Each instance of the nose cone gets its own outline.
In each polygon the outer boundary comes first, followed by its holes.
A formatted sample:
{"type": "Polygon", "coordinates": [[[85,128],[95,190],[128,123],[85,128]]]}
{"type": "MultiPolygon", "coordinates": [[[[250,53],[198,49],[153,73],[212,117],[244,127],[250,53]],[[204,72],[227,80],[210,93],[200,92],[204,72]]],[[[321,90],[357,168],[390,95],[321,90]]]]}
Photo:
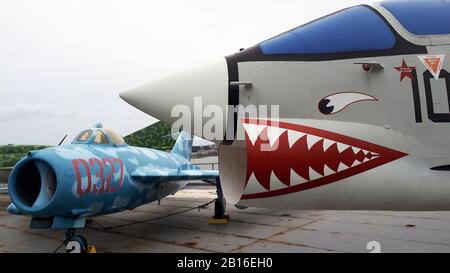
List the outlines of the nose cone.
{"type": "Polygon", "coordinates": [[[194,120],[201,121],[203,124],[212,117],[201,119],[204,108],[210,105],[218,105],[224,113],[228,102],[228,70],[225,58],[221,59],[197,68],[165,76],[136,87],[130,89],[120,93],[120,97],[130,104],[144,112],[158,119],[171,125],[178,120],[180,116],[190,115],[191,127],[187,128],[183,125],[183,129],[197,135],[202,136],[201,129],[197,124],[194,129],[194,120]],[[185,113],[188,109],[190,113],[185,113]]]}

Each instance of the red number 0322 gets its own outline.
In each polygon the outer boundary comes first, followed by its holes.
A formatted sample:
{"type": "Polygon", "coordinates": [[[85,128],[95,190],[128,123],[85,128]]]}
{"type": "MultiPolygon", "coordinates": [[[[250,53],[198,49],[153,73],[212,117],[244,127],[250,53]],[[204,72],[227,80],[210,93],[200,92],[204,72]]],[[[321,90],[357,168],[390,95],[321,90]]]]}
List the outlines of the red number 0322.
{"type": "Polygon", "coordinates": [[[83,159],[76,159],[72,160],[72,164],[76,178],[77,186],[77,193],[80,195],[85,195],[90,193],[97,194],[119,192],[123,182],[123,176],[124,168],[123,161],[119,158],[105,158],[101,159],[97,158],[91,158],[87,160],[83,159]],[[115,184],[114,177],[116,171],[120,172],[119,180],[115,184]],[[92,174],[95,174],[96,178],[96,183],[92,183],[92,174]],[[84,186],[82,182],[84,177],[86,178],[87,182],[84,186]],[[83,168],[85,176],[81,175],[83,168]]]}

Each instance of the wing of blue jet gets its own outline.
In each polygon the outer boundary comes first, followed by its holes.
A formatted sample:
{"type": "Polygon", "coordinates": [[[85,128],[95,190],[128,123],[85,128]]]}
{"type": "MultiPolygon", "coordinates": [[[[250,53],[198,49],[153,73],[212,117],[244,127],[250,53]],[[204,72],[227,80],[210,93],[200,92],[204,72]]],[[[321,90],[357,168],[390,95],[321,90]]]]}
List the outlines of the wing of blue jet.
{"type": "Polygon", "coordinates": [[[149,167],[142,167],[137,169],[130,175],[133,179],[142,183],[148,183],[171,182],[177,181],[200,180],[205,180],[216,179],[218,176],[218,171],[214,170],[190,169],[191,170],[171,169],[165,169],[160,170],[149,167]]]}

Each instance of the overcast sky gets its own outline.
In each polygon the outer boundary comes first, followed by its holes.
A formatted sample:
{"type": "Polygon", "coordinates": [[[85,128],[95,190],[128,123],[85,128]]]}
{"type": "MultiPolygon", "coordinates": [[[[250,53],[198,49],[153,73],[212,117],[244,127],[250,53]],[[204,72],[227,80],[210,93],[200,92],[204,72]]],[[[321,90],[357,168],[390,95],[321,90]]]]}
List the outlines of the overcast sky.
{"type": "Polygon", "coordinates": [[[147,0],[143,1],[127,0],[0,0],[0,144],[56,144],[68,132],[71,139],[77,132],[98,122],[125,135],[153,123],[154,119],[129,105],[117,97],[120,91],[170,72],[207,62],[218,56],[224,56],[235,52],[242,47],[248,47],[289,29],[343,8],[361,3],[368,3],[373,1],[341,0],[300,1],[234,0],[147,0]]]}

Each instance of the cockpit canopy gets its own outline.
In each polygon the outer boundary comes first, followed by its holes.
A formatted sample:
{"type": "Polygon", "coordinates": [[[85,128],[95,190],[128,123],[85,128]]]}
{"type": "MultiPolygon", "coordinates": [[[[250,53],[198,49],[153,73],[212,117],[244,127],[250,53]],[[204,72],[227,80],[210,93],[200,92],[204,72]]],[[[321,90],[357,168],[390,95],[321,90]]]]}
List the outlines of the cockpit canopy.
{"type": "Polygon", "coordinates": [[[386,1],[381,3],[382,6],[394,15],[394,16],[401,24],[404,27],[411,33],[417,35],[443,35],[450,34],[450,2],[447,0],[425,0],[403,1],[395,0],[397,1],[386,1]]]}
{"type": "Polygon", "coordinates": [[[378,50],[385,50],[393,47],[396,41],[393,33],[387,24],[377,13],[367,6],[355,6],[335,13],[289,31],[263,42],[259,45],[262,51],[265,55],[284,54],[324,54],[348,52],[378,50]]]}
{"type": "Polygon", "coordinates": [[[381,2],[380,7],[383,11],[383,15],[372,6],[362,5],[345,9],[316,20],[281,34],[263,42],[258,45],[264,55],[314,55],[338,54],[352,52],[382,51],[393,49],[398,41],[398,35],[384,16],[389,14],[408,32],[407,36],[415,35],[427,38],[436,35],[450,35],[450,0],[419,0],[403,1],[398,0],[381,2]]]}
{"type": "Polygon", "coordinates": [[[122,146],[127,145],[124,139],[120,135],[113,131],[109,129],[105,128],[96,128],[92,129],[88,129],[84,130],[77,135],[71,144],[86,144],[107,145],[122,146]]]}

